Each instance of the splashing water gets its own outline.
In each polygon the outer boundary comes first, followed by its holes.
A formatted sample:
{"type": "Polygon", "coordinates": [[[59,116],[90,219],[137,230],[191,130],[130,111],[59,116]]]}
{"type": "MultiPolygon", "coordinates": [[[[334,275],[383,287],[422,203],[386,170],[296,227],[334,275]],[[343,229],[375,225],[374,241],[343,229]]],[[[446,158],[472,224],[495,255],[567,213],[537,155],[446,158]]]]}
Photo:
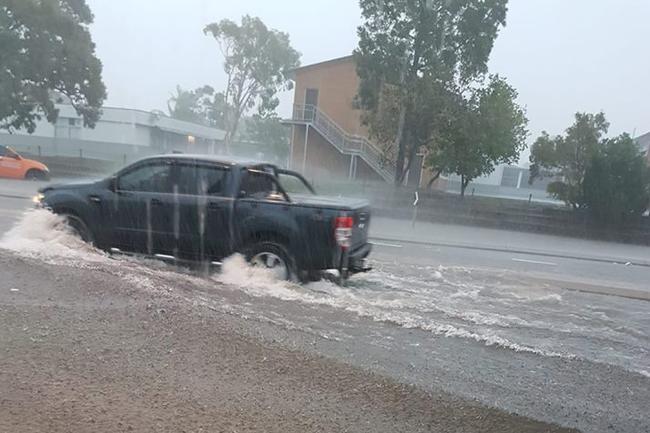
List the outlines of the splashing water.
{"type": "MultiPolygon", "coordinates": [[[[143,290],[182,291],[184,297],[189,292],[211,291],[227,289],[258,298],[274,298],[279,300],[341,309],[378,322],[387,322],[406,329],[418,329],[437,335],[471,340],[490,346],[554,357],[577,357],[620,366],[646,375],[650,368],[648,355],[650,351],[650,304],[569,292],[529,285],[498,275],[491,275],[467,268],[407,266],[402,264],[378,263],[377,270],[370,274],[354,278],[346,288],[323,281],[304,286],[275,279],[272,271],[249,266],[241,255],[235,255],[225,260],[221,273],[208,280],[176,272],[173,268],[143,259],[125,258],[110,260],[108,255],[88,245],[72,234],[62,218],[44,210],[30,210],[0,241],[0,248],[51,264],[80,267],[103,267],[117,277],[143,290]]],[[[280,308],[274,314],[279,317],[288,313],[280,308]]],[[[283,317],[291,322],[295,317],[283,317]]]]}
{"type": "Polygon", "coordinates": [[[414,267],[409,271],[402,265],[380,264],[379,269],[370,275],[353,279],[346,288],[322,281],[303,286],[275,280],[263,270],[249,268],[241,256],[224,261],[223,272],[216,280],[256,297],[268,297],[288,301],[327,306],[345,310],[378,322],[387,322],[408,329],[420,329],[436,335],[473,340],[486,345],[546,356],[569,358],[580,358],[620,366],[645,375],[650,367],[647,356],[650,338],[646,330],[649,324],[648,305],[622,299],[613,301],[606,298],[533,286],[526,286],[502,279],[489,278],[467,269],[414,267]],[[602,314],[594,314],[594,306],[585,304],[587,298],[592,303],[606,304],[618,311],[621,319],[603,318],[602,314]],[[639,322],[630,321],[629,311],[638,311],[639,322]]]}
{"type": "Polygon", "coordinates": [[[64,218],[42,209],[27,210],[23,216],[0,240],[0,248],[8,250],[27,257],[37,258],[50,262],[55,258],[63,258],[71,260],[100,261],[105,259],[105,255],[77,237],[67,225],[64,218]]]}

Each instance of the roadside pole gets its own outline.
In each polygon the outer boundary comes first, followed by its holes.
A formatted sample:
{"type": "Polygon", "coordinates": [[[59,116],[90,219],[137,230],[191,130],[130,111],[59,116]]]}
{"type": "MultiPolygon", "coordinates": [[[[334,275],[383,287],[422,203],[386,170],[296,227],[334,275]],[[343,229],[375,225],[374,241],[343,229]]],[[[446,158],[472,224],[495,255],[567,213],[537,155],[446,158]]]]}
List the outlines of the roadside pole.
{"type": "Polygon", "coordinates": [[[415,191],[415,199],[413,205],[413,210],[412,227],[415,227],[415,225],[417,218],[418,206],[417,208],[419,201],[419,195],[418,191],[415,191]]]}

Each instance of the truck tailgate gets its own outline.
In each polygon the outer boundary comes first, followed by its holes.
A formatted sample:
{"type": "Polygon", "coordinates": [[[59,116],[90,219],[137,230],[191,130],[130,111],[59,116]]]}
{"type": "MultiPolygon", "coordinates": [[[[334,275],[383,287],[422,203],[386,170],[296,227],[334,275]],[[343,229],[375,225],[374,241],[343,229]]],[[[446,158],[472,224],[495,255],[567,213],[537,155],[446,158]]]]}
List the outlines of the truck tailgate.
{"type": "Polygon", "coordinates": [[[360,208],[353,211],[354,224],[353,228],[352,237],[352,249],[368,243],[368,236],[371,217],[370,211],[369,207],[365,206],[365,207],[360,208]]]}

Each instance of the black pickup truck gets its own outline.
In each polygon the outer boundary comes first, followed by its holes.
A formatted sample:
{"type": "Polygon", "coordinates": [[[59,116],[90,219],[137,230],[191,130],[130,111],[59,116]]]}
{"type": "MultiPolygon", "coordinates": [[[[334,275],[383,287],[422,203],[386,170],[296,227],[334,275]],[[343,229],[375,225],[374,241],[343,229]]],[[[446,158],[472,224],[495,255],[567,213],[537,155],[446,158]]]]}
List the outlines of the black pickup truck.
{"type": "Polygon", "coordinates": [[[281,277],[304,281],[317,278],[323,270],[337,269],[344,280],[354,273],[366,271],[365,261],[371,250],[367,237],[370,220],[369,206],[365,201],[317,196],[308,182],[298,173],[280,169],[273,165],[220,159],[212,156],[174,154],[146,158],[127,167],[107,179],[92,183],[49,186],[40,190],[36,200],[41,206],[66,217],[70,226],[85,240],[104,250],[146,254],[163,258],[202,263],[218,263],[234,253],[242,253],[252,264],[273,269],[281,277]]]}

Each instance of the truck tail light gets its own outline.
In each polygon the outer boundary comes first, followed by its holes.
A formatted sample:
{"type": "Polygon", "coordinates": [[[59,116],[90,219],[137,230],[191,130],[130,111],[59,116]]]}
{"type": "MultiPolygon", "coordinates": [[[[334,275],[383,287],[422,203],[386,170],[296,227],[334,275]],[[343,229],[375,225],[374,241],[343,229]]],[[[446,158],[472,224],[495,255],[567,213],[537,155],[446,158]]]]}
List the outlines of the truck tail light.
{"type": "Polygon", "coordinates": [[[347,249],[351,247],[352,236],[353,218],[348,216],[340,216],[335,218],[334,233],[337,244],[343,249],[347,249]]]}

